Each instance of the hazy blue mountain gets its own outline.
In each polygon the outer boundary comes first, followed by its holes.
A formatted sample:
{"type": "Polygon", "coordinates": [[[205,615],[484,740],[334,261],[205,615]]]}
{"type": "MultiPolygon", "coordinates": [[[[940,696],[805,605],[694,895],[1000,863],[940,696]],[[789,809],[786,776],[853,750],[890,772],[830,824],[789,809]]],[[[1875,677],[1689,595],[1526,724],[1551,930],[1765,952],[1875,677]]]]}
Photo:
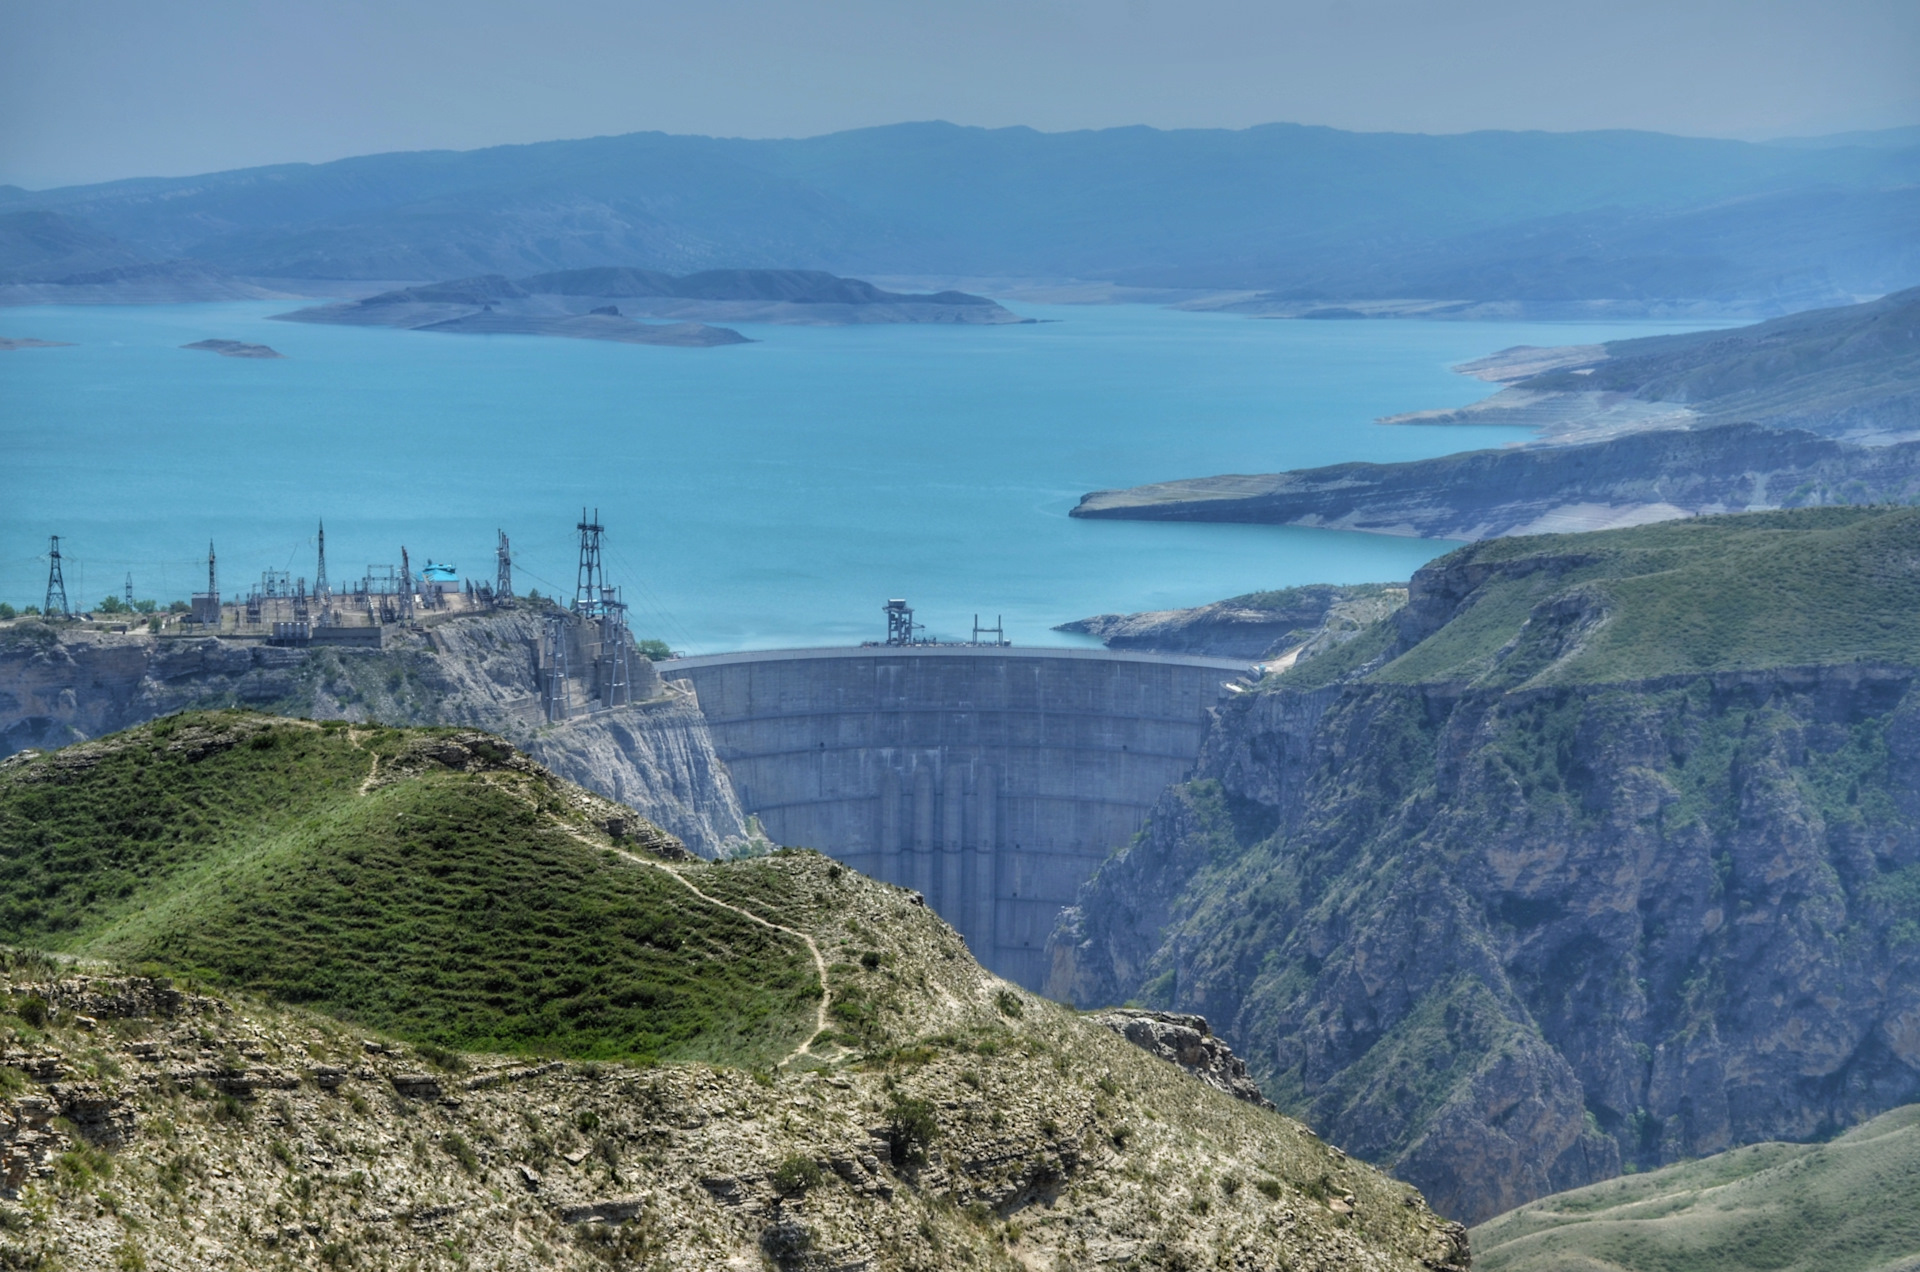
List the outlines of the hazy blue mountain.
{"type": "Polygon", "coordinates": [[[772,142],[641,134],[460,152],[419,152],[0,195],[0,211],[53,210],[157,259],[190,256],[245,275],[317,278],[450,278],[497,272],[512,276],[615,265],[682,274],[713,268],[799,268],[862,273],[1070,276],[1174,286],[1259,288],[1343,295],[1457,295],[1481,298],[1677,295],[1809,297],[1886,291],[1910,279],[1920,252],[1920,147],[1839,146],[1813,149],[1633,133],[1362,134],[1284,124],[1237,131],[1124,129],[1058,134],[919,123],[772,142]]]}
{"type": "MultiPolygon", "coordinates": [[[[108,235],[44,209],[0,214],[0,282],[53,282],[72,275],[141,264],[147,259],[142,254],[108,235]]],[[[0,200],[22,193],[12,187],[0,188],[0,200]]]]}

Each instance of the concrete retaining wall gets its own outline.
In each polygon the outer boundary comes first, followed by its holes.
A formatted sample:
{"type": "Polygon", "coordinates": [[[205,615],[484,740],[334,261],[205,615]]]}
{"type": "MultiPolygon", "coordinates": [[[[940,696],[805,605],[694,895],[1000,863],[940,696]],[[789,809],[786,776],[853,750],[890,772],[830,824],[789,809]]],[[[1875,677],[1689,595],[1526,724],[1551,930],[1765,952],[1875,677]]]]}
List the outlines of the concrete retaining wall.
{"type": "Polygon", "coordinates": [[[1044,945],[1059,910],[1106,855],[1130,837],[1164,787],[1185,777],[1198,756],[1206,714],[1248,665],[1236,661],[1094,650],[872,647],[717,655],[660,664],[663,677],[690,682],[746,812],[758,815],[775,842],[818,849],[878,878],[921,891],[992,970],[1035,988],[1045,980],[1044,945]]]}

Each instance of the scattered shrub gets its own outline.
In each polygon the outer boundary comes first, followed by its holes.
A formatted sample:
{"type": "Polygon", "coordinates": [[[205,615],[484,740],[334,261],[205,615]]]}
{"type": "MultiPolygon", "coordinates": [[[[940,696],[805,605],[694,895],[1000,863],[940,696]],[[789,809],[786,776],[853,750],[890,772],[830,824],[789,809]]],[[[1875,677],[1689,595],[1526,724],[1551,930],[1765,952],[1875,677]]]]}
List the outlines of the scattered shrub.
{"type": "Polygon", "coordinates": [[[46,1001],[38,995],[30,995],[19,1007],[16,1014],[31,1027],[35,1029],[45,1029],[49,1016],[49,1007],[46,1001]]]}
{"type": "Polygon", "coordinates": [[[887,1113],[889,1150],[892,1162],[895,1167],[925,1164],[927,1150],[938,1136],[938,1125],[932,1103],[924,1099],[896,1096],[887,1113]]]}
{"type": "Polygon", "coordinates": [[[999,1010],[1003,1015],[1013,1019],[1021,1019],[1024,1014],[1024,1005],[1020,997],[1012,991],[1003,989],[996,994],[996,1003],[999,1010]]]}
{"type": "Polygon", "coordinates": [[[469,1142],[457,1132],[448,1132],[442,1139],[440,1147],[456,1160],[467,1174],[476,1174],[481,1166],[478,1155],[469,1142]]]}
{"type": "Polygon", "coordinates": [[[795,1154],[784,1159],[772,1175],[772,1182],[775,1189],[781,1196],[797,1196],[821,1184],[824,1178],[823,1170],[810,1156],[795,1154]]]}
{"type": "Polygon", "coordinates": [[[415,1050],[423,1059],[446,1072],[457,1073],[466,1071],[469,1067],[467,1061],[459,1052],[428,1042],[415,1043],[415,1050]]]}

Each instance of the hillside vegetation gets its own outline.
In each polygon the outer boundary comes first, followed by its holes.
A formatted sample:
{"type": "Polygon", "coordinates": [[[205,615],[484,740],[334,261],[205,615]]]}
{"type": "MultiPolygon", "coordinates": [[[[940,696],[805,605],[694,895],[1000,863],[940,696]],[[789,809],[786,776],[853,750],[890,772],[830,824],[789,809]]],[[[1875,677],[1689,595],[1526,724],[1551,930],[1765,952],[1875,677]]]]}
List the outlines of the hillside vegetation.
{"type": "Polygon", "coordinates": [[[19,756],[0,770],[0,940],[148,965],[241,987],[440,1045],[567,1055],[771,1063],[810,1035],[821,989],[805,943],[703,899],[667,871],[636,868],[617,852],[685,852],[628,811],[558,781],[486,734],[337,727],[235,713],[181,714],[43,757],[19,756]]]}
{"type": "Polygon", "coordinates": [[[1920,509],[1862,508],[1716,517],[1603,533],[1489,541],[1458,550],[1417,571],[1400,611],[1223,705],[1192,780],[1165,795],[1136,839],[1107,860],[1053,935],[1051,993],[1085,1005],[1126,1001],[1206,1015],[1280,1107],[1307,1118],[1345,1148],[1418,1184],[1441,1208],[1475,1222],[1554,1192],[1763,1140],[1819,1139],[1920,1096],[1920,561],[1920,509]]]}
{"type": "Polygon", "coordinates": [[[805,851],[720,863],[694,861],[628,811],[567,786],[486,734],[348,728],[223,711],[182,716],[0,768],[0,861],[7,865],[8,933],[87,956],[0,950],[0,1268],[194,1269],[758,1268],[887,1272],[1045,1267],[1464,1270],[1464,1236],[1407,1187],[1321,1143],[1296,1122],[1221,1092],[1094,1023],[987,974],[921,899],[805,851]]]}
{"type": "Polygon", "coordinates": [[[1756,1144],[1697,1161],[1560,1194],[1511,1212],[1473,1230],[1475,1266],[1486,1272],[1738,1272],[1761,1267],[1774,1272],[1864,1272],[1920,1266],[1920,1105],[1889,1112],[1823,1145],[1756,1144]]]}
{"type": "Polygon", "coordinates": [[[1406,652],[1372,674],[1380,682],[1462,682],[1506,689],[1633,679],[1777,666],[1885,661],[1920,666],[1920,509],[1826,508],[1678,521],[1600,534],[1534,536],[1491,540],[1460,550],[1421,571],[1394,634],[1406,652]]]}

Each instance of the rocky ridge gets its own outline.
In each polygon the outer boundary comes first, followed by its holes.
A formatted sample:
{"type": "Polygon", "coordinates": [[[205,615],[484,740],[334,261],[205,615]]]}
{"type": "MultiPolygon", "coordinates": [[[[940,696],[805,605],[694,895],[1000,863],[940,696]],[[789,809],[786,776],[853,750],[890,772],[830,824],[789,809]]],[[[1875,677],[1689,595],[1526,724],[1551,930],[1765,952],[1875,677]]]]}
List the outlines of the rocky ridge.
{"type": "Polygon", "coordinates": [[[684,689],[661,682],[649,661],[635,656],[635,706],[548,725],[541,712],[536,671],[541,619],[525,609],[457,619],[389,635],[383,648],[282,647],[212,638],[192,639],[23,620],[0,626],[0,756],[92,738],[181,710],[215,706],[243,706],[312,718],[479,727],[508,737],[562,776],[637,809],[706,856],[749,842],[753,835],[695,702],[684,689]]]}
{"type": "Polygon", "coordinates": [[[1578,445],[1465,452],[1434,459],[1387,464],[1349,463],[1276,474],[1218,476],[1156,483],[1124,490],[1090,492],[1070,513],[1073,517],[1300,525],[1411,537],[1477,540],[1502,536],[1589,531],[1728,512],[1812,506],[1905,503],[1920,494],[1920,441],[1874,447],[1750,423],[1649,431],[1578,445]]]}

